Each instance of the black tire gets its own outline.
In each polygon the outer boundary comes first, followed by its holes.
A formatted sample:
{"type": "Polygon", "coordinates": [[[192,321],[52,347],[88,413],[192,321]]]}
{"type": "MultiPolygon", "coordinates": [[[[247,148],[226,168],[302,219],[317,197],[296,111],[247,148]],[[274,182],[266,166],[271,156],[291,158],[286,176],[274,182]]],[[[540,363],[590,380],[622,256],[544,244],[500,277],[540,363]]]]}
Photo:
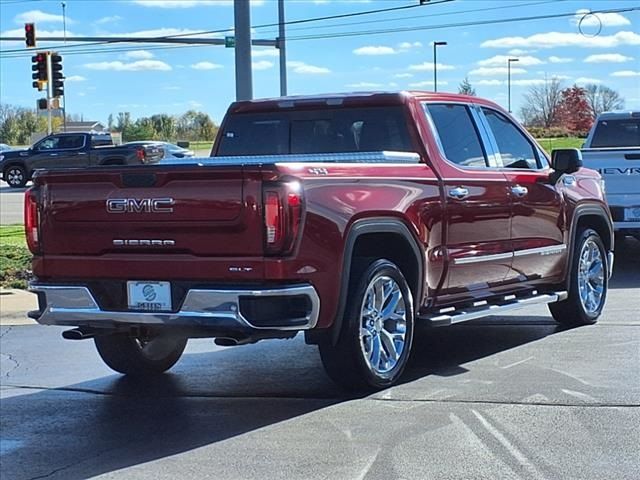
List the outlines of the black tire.
{"type": "Polygon", "coordinates": [[[5,169],[3,173],[3,177],[5,181],[10,187],[15,188],[21,188],[25,186],[28,180],[28,175],[25,168],[21,165],[13,164],[15,165],[10,165],[5,169]]]}
{"type": "Polygon", "coordinates": [[[588,325],[596,323],[605,304],[608,288],[608,258],[603,242],[596,231],[589,228],[582,228],[576,235],[570,270],[570,286],[567,300],[555,303],[549,305],[549,309],[554,319],[559,323],[566,326],[573,326],[588,325]],[[582,270],[586,272],[593,272],[594,276],[602,268],[601,283],[589,280],[587,285],[581,281],[581,263],[581,258],[585,253],[586,245],[597,249],[600,261],[600,267],[596,264],[596,260],[587,268],[582,270]],[[596,287],[601,287],[602,291],[599,297],[596,292],[596,287]],[[593,297],[586,294],[592,291],[593,297]],[[582,299],[587,295],[587,300],[582,299]]]}
{"type": "Polygon", "coordinates": [[[350,283],[345,313],[337,343],[333,345],[329,334],[319,342],[319,349],[322,361],[327,373],[333,381],[347,390],[360,391],[372,391],[386,388],[396,383],[403,372],[411,352],[414,328],[414,315],[412,294],[405,278],[398,267],[386,259],[372,261],[362,261],[355,264],[350,283]],[[381,286],[382,298],[379,309],[368,310],[372,314],[364,314],[367,300],[374,306],[377,295],[376,286],[381,286]],[[386,285],[393,294],[385,297],[384,290],[386,285]],[[395,298],[399,298],[393,307],[390,301],[395,298]],[[397,359],[392,358],[392,351],[396,352],[397,359]],[[361,329],[368,332],[362,337],[361,329]],[[373,367],[370,362],[376,363],[378,368],[373,367]],[[366,352],[368,344],[370,353],[366,352]],[[403,316],[404,320],[397,321],[403,316]]]}
{"type": "Polygon", "coordinates": [[[112,369],[120,373],[136,376],[161,374],[169,369],[178,361],[184,350],[187,342],[187,338],[164,335],[157,335],[143,340],[120,333],[95,336],[94,340],[98,352],[103,361],[112,369]]]}

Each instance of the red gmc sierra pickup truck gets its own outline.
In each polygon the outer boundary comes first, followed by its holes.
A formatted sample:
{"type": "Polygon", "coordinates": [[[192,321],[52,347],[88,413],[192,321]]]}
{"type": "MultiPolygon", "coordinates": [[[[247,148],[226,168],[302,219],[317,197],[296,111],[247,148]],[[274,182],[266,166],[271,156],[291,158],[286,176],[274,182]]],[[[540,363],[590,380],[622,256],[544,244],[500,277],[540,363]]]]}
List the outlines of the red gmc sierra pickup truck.
{"type": "Polygon", "coordinates": [[[41,324],[75,326],[62,334],[67,339],[93,338],[100,356],[113,370],[134,376],[167,371],[181,356],[188,338],[211,337],[220,345],[238,345],[271,338],[290,338],[303,331],[307,343],[318,345],[326,371],[339,385],[360,390],[382,389],[396,383],[407,363],[417,322],[445,326],[533,304],[547,303],[555,320],[566,325],[594,324],[603,310],[613,261],[613,228],[599,173],[582,167],[578,150],[556,150],[550,159],[529,134],[498,105],[475,97],[419,92],[377,93],[292,97],[233,103],[222,124],[211,155],[188,163],[103,167],[87,170],[39,171],[25,197],[25,226],[29,246],[34,255],[32,291],[38,294],[40,309],[29,314],[41,324]]]}

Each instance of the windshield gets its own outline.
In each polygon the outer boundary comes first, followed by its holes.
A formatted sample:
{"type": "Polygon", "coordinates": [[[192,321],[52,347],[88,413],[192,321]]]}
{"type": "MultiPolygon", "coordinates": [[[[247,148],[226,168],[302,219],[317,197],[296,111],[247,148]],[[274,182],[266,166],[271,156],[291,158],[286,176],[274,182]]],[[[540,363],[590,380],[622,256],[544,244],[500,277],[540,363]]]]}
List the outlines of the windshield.
{"type": "Polygon", "coordinates": [[[615,120],[603,120],[599,121],[596,127],[591,144],[591,148],[612,147],[636,147],[640,146],[640,119],[617,119],[615,120]]]}
{"type": "Polygon", "coordinates": [[[324,109],[302,111],[236,114],[231,115],[226,122],[217,154],[222,156],[287,154],[299,154],[386,151],[413,151],[405,117],[402,107],[380,107],[324,109]]]}

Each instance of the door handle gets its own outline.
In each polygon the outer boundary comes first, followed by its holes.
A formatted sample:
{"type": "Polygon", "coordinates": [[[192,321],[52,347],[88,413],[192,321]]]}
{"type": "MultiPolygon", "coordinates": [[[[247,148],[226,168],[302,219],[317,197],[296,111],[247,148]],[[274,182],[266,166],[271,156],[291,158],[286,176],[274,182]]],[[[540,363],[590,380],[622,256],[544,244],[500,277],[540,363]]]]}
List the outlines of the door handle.
{"type": "Polygon", "coordinates": [[[58,156],[58,153],[50,153],[49,156],[58,156]]]}
{"type": "Polygon", "coordinates": [[[511,187],[511,191],[515,196],[519,197],[523,197],[528,193],[528,189],[525,187],[518,185],[514,185],[516,186],[511,187]]]}
{"type": "Polygon", "coordinates": [[[468,196],[470,191],[466,188],[461,187],[457,187],[452,189],[448,192],[449,196],[456,199],[461,200],[468,196]]]}

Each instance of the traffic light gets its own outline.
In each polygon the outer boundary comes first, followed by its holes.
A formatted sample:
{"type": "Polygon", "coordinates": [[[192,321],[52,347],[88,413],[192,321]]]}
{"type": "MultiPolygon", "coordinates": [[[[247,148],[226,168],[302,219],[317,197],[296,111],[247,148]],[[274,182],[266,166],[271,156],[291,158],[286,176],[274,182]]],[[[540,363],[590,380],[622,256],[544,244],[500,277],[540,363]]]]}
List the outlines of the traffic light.
{"type": "Polygon", "coordinates": [[[32,83],[33,88],[37,88],[41,92],[45,87],[45,85],[48,80],[47,69],[47,53],[39,53],[36,55],[31,57],[32,63],[32,79],[34,80],[32,83]]]}
{"type": "Polygon", "coordinates": [[[62,57],[56,53],[52,53],[51,56],[52,87],[52,97],[59,97],[64,95],[64,76],[62,72],[62,57]]]}
{"type": "Polygon", "coordinates": [[[24,29],[25,31],[25,42],[27,48],[36,48],[36,40],[35,23],[25,23],[24,29]]]}
{"type": "Polygon", "coordinates": [[[40,98],[42,99],[38,99],[37,104],[39,110],[47,110],[48,108],[48,103],[46,98],[40,98]]]}

